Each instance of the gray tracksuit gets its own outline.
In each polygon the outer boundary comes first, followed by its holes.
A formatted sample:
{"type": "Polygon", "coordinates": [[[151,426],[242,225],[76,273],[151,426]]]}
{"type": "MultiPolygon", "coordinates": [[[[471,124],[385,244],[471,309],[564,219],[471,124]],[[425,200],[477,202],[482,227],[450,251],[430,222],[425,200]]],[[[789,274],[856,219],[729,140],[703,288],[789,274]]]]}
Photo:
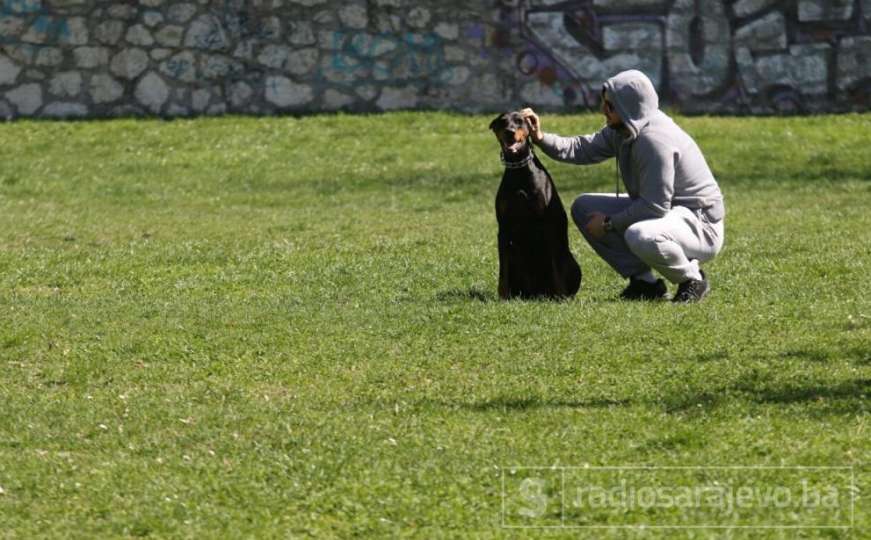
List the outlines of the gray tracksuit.
{"type": "Polygon", "coordinates": [[[610,195],[581,195],[571,209],[574,220],[593,248],[624,277],[641,274],[652,268],[674,283],[700,278],[698,263],[712,259],[722,247],[725,209],[721,192],[699,148],[693,139],[658,108],[658,98],[652,83],[641,71],[629,70],[620,73],[604,83],[605,93],[626,126],[626,134],[606,126],[593,135],[568,137],[546,134],[538,144],[546,154],[555,160],[578,164],[593,164],[615,156],[629,198],[610,195]],[[590,213],[598,211],[609,215],[616,231],[599,240],[588,237],[584,227],[590,213]]]}

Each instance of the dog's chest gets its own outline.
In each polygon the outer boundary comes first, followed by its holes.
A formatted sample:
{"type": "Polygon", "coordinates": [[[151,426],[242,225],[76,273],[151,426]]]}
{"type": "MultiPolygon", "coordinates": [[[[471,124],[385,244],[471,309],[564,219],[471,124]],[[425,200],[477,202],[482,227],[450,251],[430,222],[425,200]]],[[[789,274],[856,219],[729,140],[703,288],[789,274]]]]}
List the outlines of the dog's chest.
{"type": "Polygon", "coordinates": [[[550,181],[545,172],[537,170],[523,169],[505,170],[496,198],[496,206],[497,214],[503,218],[529,218],[543,215],[548,207],[552,194],[550,181]]]}

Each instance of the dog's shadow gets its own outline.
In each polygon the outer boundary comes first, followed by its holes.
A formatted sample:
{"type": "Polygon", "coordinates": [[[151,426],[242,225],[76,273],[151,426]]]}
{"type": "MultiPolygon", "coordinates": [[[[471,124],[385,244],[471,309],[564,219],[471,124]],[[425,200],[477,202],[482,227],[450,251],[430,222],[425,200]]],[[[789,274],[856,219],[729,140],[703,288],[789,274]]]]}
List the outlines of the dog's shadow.
{"type": "Polygon", "coordinates": [[[532,297],[518,297],[507,300],[501,300],[495,292],[487,291],[477,287],[471,287],[468,289],[450,289],[437,292],[435,296],[436,301],[442,303],[460,303],[479,302],[484,303],[504,301],[518,302],[543,302],[560,303],[572,301],[573,297],[559,298],[553,298],[544,296],[532,297]]]}

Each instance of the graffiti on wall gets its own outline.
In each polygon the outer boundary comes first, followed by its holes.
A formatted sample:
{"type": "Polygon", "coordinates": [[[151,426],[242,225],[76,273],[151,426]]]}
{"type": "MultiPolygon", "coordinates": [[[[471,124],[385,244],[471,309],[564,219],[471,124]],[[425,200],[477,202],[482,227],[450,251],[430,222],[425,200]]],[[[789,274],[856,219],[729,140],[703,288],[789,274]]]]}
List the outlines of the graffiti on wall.
{"type": "Polygon", "coordinates": [[[598,88],[610,74],[634,66],[648,74],[665,100],[692,108],[695,102],[706,110],[738,111],[773,110],[796,112],[814,110],[815,104],[839,99],[867,107],[871,82],[871,39],[867,31],[871,2],[854,0],[807,0],[789,1],[767,0],[676,0],[672,2],[652,0],[579,0],[571,1],[528,0],[502,3],[500,28],[492,41],[513,51],[518,73],[527,78],[519,93],[541,101],[543,88],[550,93],[553,103],[594,108],[598,101],[598,88]],[[518,48],[516,34],[522,35],[522,46],[518,48]]]}
{"type": "Polygon", "coordinates": [[[332,35],[332,55],[322,74],[329,80],[340,81],[346,79],[354,80],[371,78],[377,81],[389,80],[395,82],[419,79],[425,79],[436,83],[450,78],[451,70],[445,60],[443,40],[437,34],[408,32],[399,34],[335,31],[332,35]]]}
{"type": "Polygon", "coordinates": [[[602,81],[620,70],[638,67],[650,76],[665,102],[688,112],[723,113],[815,112],[869,109],[871,80],[871,0],[495,0],[491,3],[336,0],[253,1],[249,0],[152,1],[58,0],[0,0],[0,118],[31,116],[67,117],[157,114],[172,116],[201,114],[336,111],[379,111],[414,108],[445,108],[474,112],[498,110],[525,103],[550,110],[596,109],[602,81]]]}
{"type": "Polygon", "coordinates": [[[0,0],[0,15],[4,20],[4,24],[0,28],[0,43],[23,43],[31,45],[56,44],[68,42],[72,34],[68,18],[52,13],[51,9],[39,0],[0,0]]]}

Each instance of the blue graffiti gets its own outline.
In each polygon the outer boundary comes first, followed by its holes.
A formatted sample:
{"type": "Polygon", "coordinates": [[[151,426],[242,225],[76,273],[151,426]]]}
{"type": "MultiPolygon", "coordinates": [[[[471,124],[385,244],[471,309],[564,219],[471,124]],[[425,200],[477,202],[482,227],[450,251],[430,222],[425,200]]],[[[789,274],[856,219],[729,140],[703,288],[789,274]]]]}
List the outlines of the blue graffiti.
{"type": "Polygon", "coordinates": [[[44,13],[41,1],[39,0],[3,0],[0,4],[0,14],[7,15],[16,15],[38,13],[44,13]]]}
{"type": "Polygon", "coordinates": [[[182,77],[183,74],[189,71],[192,67],[191,62],[185,59],[170,58],[166,63],[165,67],[167,74],[174,78],[178,79],[182,77]]]}
{"type": "Polygon", "coordinates": [[[348,33],[336,30],[332,37],[334,51],[330,65],[333,70],[355,76],[364,76],[368,73],[377,78],[394,80],[424,78],[439,79],[446,80],[450,75],[450,68],[445,60],[443,40],[435,33],[419,34],[409,32],[401,35],[387,34],[348,33]]]}
{"type": "MultiPolygon", "coordinates": [[[[41,36],[40,41],[46,44],[53,44],[64,41],[70,37],[71,33],[68,22],[66,17],[57,17],[44,7],[40,0],[1,0],[0,5],[0,15],[8,15],[22,17],[33,17],[29,31],[41,36]]],[[[11,44],[18,44],[21,40],[12,36],[0,35],[0,43],[11,44]]]]}
{"type": "Polygon", "coordinates": [[[35,20],[31,28],[36,32],[45,35],[45,42],[50,43],[58,42],[70,36],[70,30],[66,18],[55,18],[43,15],[39,15],[35,20]]]}

